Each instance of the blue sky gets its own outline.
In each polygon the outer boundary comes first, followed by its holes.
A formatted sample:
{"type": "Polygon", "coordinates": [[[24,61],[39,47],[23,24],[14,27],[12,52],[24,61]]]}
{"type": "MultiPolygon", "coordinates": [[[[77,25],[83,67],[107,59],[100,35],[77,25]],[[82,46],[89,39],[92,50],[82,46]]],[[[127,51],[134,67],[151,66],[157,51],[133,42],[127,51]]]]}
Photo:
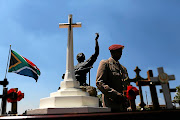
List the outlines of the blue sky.
{"type": "MultiPolygon", "coordinates": [[[[37,83],[31,78],[22,76],[12,73],[8,73],[7,76],[9,82],[8,89],[18,87],[25,94],[25,98],[18,103],[18,111],[21,113],[28,109],[34,109],[39,107],[40,98],[49,97],[49,94],[56,91],[60,85],[61,77],[65,71],[67,38],[67,29],[62,29],[58,28],[58,24],[61,23],[68,22],[68,15],[73,13],[73,22],[82,22],[82,28],[74,28],[74,63],[77,64],[75,57],[79,52],[83,52],[88,59],[94,52],[95,42],[94,40],[96,31],[100,34],[99,40],[100,54],[91,71],[91,80],[92,86],[95,86],[95,82],[96,74],[99,63],[102,59],[108,59],[110,55],[108,47],[113,44],[121,44],[125,46],[120,63],[127,68],[130,78],[135,78],[134,70],[137,65],[142,70],[140,74],[145,78],[147,77],[147,70],[152,69],[155,77],[157,74],[157,67],[164,67],[164,71],[168,74],[175,74],[176,80],[170,82],[170,87],[174,88],[180,84],[179,79],[180,81],[180,46],[180,1],[176,0],[110,0],[112,1],[103,0],[33,0],[29,1],[25,0],[0,0],[0,53],[1,57],[0,61],[0,79],[4,79],[7,60],[8,57],[9,45],[12,45],[12,49],[23,56],[27,58],[37,65],[41,72],[41,75],[37,83]]],[[[147,92],[149,104],[151,102],[149,87],[143,87],[143,93],[147,92]]],[[[158,94],[160,104],[164,104],[162,93],[158,94]]],[[[157,86],[157,92],[159,93],[160,86],[157,86]]],[[[139,103],[139,97],[137,97],[136,103],[139,103]]],[[[10,104],[8,104],[8,111],[10,108],[10,104]]],[[[172,98],[174,97],[174,93],[172,93],[172,98]]],[[[144,95],[144,100],[146,103],[146,99],[144,95]]]]}

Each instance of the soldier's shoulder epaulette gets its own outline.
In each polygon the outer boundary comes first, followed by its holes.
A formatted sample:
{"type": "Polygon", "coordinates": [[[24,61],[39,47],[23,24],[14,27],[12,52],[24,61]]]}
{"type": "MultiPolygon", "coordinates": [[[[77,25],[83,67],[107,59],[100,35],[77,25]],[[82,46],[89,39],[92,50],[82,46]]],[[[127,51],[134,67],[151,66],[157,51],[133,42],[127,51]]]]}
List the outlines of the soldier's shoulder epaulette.
{"type": "Polygon", "coordinates": [[[101,61],[108,61],[106,59],[102,59],[101,61]]]}
{"type": "Polygon", "coordinates": [[[104,59],[100,61],[106,63],[109,61],[105,59],[104,59]]]}
{"type": "Polygon", "coordinates": [[[103,65],[107,66],[109,64],[109,60],[106,60],[104,59],[100,61],[100,64],[103,65]]]}
{"type": "Polygon", "coordinates": [[[106,59],[105,61],[104,59],[100,61],[101,66],[102,65],[106,65],[108,63],[106,59]]]}

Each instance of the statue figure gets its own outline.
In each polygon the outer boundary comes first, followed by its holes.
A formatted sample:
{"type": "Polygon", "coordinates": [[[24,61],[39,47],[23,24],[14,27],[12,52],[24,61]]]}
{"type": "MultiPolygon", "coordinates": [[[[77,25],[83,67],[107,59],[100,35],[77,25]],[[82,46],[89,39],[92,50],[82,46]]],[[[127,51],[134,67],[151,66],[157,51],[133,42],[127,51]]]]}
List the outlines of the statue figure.
{"type": "Polygon", "coordinates": [[[78,81],[80,82],[80,86],[85,86],[87,85],[86,80],[87,73],[89,72],[97,58],[99,54],[99,50],[98,39],[99,35],[100,34],[96,33],[95,43],[96,42],[95,48],[95,52],[90,58],[85,61],[85,55],[82,53],[77,54],[76,60],[77,58],[78,64],[74,67],[75,75],[75,76],[77,80],[78,81]]]}

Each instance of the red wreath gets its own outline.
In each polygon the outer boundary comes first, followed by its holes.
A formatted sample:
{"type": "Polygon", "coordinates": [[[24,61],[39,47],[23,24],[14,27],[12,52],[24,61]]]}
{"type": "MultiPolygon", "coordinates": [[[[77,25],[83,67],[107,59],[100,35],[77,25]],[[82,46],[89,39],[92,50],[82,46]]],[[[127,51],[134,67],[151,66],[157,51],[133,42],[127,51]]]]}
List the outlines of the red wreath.
{"type": "Polygon", "coordinates": [[[15,92],[17,91],[13,88],[11,88],[7,93],[8,96],[7,101],[10,102],[10,103],[20,101],[23,97],[24,99],[24,93],[20,92],[22,91],[19,91],[15,92]],[[18,97],[11,98],[13,97],[10,95],[15,94],[13,95],[18,97]]]}
{"type": "Polygon", "coordinates": [[[135,100],[137,95],[139,95],[139,90],[135,87],[132,86],[132,85],[128,85],[130,86],[127,86],[127,90],[126,97],[130,100],[135,100]]]}

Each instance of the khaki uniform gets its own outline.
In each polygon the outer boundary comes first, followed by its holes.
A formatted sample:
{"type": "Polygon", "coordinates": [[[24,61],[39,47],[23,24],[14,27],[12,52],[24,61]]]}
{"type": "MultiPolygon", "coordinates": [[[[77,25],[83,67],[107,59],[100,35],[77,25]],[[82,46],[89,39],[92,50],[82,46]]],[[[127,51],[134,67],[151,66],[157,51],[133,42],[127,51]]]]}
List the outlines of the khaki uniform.
{"type": "Polygon", "coordinates": [[[107,60],[102,60],[99,65],[96,78],[96,85],[98,88],[102,93],[103,108],[104,107],[109,107],[113,110],[111,111],[122,111],[126,109],[124,103],[125,105],[125,100],[123,97],[119,96],[120,93],[123,94],[123,89],[124,91],[127,87],[127,83],[128,84],[126,81],[128,78],[128,74],[126,68],[117,62],[111,57],[107,60]]]}

